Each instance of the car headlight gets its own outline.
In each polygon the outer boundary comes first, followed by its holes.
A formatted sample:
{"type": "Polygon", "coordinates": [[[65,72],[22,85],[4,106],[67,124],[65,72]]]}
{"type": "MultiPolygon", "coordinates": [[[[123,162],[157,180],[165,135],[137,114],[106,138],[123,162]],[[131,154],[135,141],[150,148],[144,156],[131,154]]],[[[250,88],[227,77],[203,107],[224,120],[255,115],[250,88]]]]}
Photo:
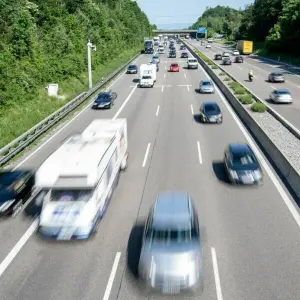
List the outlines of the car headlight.
{"type": "Polygon", "coordinates": [[[238,179],[238,175],[236,171],[233,170],[229,170],[229,172],[232,178],[237,179],[238,179]]]}
{"type": "Polygon", "coordinates": [[[0,207],[0,211],[2,212],[9,208],[15,201],[15,199],[11,199],[13,200],[9,200],[3,203],[0,207]]]}

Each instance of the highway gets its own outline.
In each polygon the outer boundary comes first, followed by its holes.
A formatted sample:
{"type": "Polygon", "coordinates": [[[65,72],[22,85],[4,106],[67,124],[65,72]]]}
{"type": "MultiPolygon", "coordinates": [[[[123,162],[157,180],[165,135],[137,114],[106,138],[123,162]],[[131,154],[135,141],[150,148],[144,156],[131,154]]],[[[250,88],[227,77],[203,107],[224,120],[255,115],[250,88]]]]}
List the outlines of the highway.
{"type": "MultiPolygon", "coordinates": [[[[300,104],[299,100],[300,86],[300,68],[296,67],[293,67],[273,62],[253,56],[248,57],[244,55],[244,63],[234,63],[230,66],[223,66],[228,72],[231,75],[245,85],[261,99],[264,100],[271,105],[271,107],[292,124],[300,131],[300,104]],[[286,87],[290,91],[294,101],[292,105],[279,104],[275,104],[269,100],[269,95],[272,90],[286,87]],[[286,83],[272,83],[268,82],[268,77],[269,73],[279,71],[284,73],[286,79],[286,83]],[[251,69],[254,74],[254,81],[249,83],[248,74],[251,69]]],[[[229,46],[222,46],[214,42],[211,49],[201,46],[201,43],[196,40],[188,40],[192,45],[200,50],[213,60],[215,54],[230,50],[229,46]]],[[[222,61],[214,61],[220,65],[222,61]]]]}
{"type": "MultiPolygon", "coordinates": [[[[141,225],[158,193],[169,190],[185,190],[193,197],[200,217],[199,221],[205,232],[204,245],[204,273],[205,283],[203,295],[185,294],[176,299],[232,300],[268,300],[299,300],[300,286],[299,227],[286,204],[292,201],[259,150],[256,150],[264,171],[264,185],[257,187],[233,187],[226,182],[222,162],[224,149],[230,142],[246,142],[258,149],[222,95],[218,93],[211,95],[201,95],[195,92],[201,79],[205,79],[206,75],[202,69],[188,70],[184,68],[187,59],[170,59],[165,55],[161,55],[160,69],[155,87],[147,89],[137,88],[136,75],[121,75],[111,88],[119,95],[112,110],[94,111],[88,107],[79,115],[60,129],[39,147],[26,156],[26,160],[18,162],[17,167],[37,168],[68,135],[82,131],[94,118],[126,117],[128,121],[129,149],[130,153],[128,170],[123,173],[107,212],[100,224],[96,235],[89,241],[60,242],[43,240],[32,230],[26,232],[33,220],[24,214],[14,219],[3,221],[0,228],[1,243],[0,262],[12,250],[10,256],[0,264],[0,290],[1,300],[89,300],[93,299],[110,300],[175,299],[167,296],[146,295],[141,291],[134,275],[139,250],[138,246],[142,225],[135,226],[136,222],[141,225]],[[200,105],[205,100],[216,100],[223,111],[224,121],[221,125],[199,124],[197,116],[200,105]],[[171,61],[179,62],[181,69],[179,73],[167,72],[171,61]]],[[[152,55],[142,55],[135,64],[148,63],[152,55]]]]}

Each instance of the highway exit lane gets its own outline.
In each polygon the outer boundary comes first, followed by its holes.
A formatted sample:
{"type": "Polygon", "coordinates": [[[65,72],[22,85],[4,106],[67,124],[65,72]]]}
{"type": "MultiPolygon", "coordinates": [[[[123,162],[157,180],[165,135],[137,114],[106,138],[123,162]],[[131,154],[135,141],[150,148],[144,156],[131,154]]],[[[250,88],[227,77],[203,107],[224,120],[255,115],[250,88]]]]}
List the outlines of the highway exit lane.
{"type": "MultiPolygon", "coordinates": [[[[94,239],[85,243],[50,243],[41,241],[35,234],[28,242],[3,276],[0,288],[1,299],[37,300],[46,297],[50,299],[101,299],[105,293],[116,253],[121,252],[121,256],[109,299],[131,299],[144,299],[144,294],[140,294],[126,261],[126,254],[128,239],[136,219],[144,220],[158,192],[170,189],[187,190],[194,199],[200,215],[200,221],[206,229],[204,256],[205,260],[205,291],[203,297],[199,295],[185,297],[185,299],[216,299],[215,282],[212,263],[211,247],[215,247],[217,253],[220,276],[224,299],[254,299],[281,299],[290,292],[288,299],[298,299],[299,285],[296,279],[299,275],[297,252],[299,246],[297,242],[298,228],[291,217],[271,180],[266,176],[264,186],[256,188],[233,188],[225,182],[220,166],[214,171],[213,162],[222,160],[224,147],[230,142],[245,141],[244,137],[218,94],[205,96],[194,93],[194,89],[205,76],[201,70],[186,70],[186,77],[182,71],[178,74],[167,74],[166,78],[160,74],[157,85],[161,84],[161,78],[172,88],[136,89],[119,117],[128,117],[129,148],[130,152],[129,167],[121,179],[106,215],[100,224],[98,232],[94,239]],[[196,122],[191,112],[191,104],[196,114],[201,103],[204,99],[217,101],[223,110],[225,120],[222,125],[203,125],[196,122]],[[189,92],[185,86],[178,86],[184,80],[193,87],[189,92]],[[199,158],[198,141],[200,145],[202,164],[199,158]],[[161,108],[157,116],[157,106],[161,108]],[[291,277],[290,270],[295,271],[291,277]]],[[[163,300],[169,297],[158,297],[163,300]]],[[[79,128],[80,122],[76,121],[79,128]]]]}
{"type": "MultiPolygon", "coordinates": [[[[250,59],[244,56],[244,63],[234,63],[230,66],[223,66],[221,61],[214,61],[223,68],[231,75],[245,85],[259,97],[269,103],[271,107],[279,113],[283,117],[297,128],[300,130],[300,104],[299,100],[300,86],[300,77],[295,74],[285,74],[286,78],[286,83],[271,83],[267,81],[270,72],[275,72],[274,68],[269,67],[270,71],[263,68],[258,64],[259,67],[255,68],[257,64],[253,64],[253,59],[250,59]],[[275,104],[269,100],[269,94],[275,89],[279,89],[281,88],[288,88],[292,95],[294,102],[291,104],[275,104]],[[248,82],[248,72],[252,69],[255,77],[253,82],[248,82]]],[[[213,59],[215,54],[223,52],[220,49],[213,46],[211,50],[201,46],[200,42],[194,41],[190,43],[212,59],[213,59]]],[[[282,71],[281,69],[276,71],[282,71]]]]}

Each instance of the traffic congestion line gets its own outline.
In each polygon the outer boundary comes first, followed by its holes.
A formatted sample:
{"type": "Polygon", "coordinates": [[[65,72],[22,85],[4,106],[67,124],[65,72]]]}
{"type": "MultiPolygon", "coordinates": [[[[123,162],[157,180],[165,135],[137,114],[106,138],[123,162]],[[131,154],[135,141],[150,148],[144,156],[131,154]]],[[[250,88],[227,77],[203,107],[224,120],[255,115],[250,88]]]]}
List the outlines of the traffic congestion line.
{"type": "Polygon", "coordinates": [[[110,295],[114,280],[116,274],[120,259],[121,255],[121,252],[117,252],[110,275],[106,288],[105,293],[103,299],[104,300],[108,300],[110,295]]]}
{"type": "Polygon", "coordinates": [[[218,300],[223,300],[223,296],[221,287],[221,283],[220,278],[218,266],[216,252],[215,248],[212,247],[211,249],[212,259],[213,267],[215,282],[217,297],[218,300]]]}

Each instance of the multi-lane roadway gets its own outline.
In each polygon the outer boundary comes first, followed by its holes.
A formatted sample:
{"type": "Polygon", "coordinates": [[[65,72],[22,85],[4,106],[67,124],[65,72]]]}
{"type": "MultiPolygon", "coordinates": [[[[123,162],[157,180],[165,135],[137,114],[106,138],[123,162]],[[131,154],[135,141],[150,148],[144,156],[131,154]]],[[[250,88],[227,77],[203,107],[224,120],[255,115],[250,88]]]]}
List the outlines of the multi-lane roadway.
{"type": "MultiPolygon", "coordinates": [[[[231,66],[223,66],[228,72],[231,75],[245,85],[261,99],[267,102],[283,117],[300,131],[300,68],[298,67],[278,63],[255,56],[249,56],[251,57],[244,56],[244,63],[235,63],[233,62],[231,66]],[[286,87],[290,91],[294,101],[293,104],[289,105],[275,104],[269,100],[269,95],[273,90],[286,87]],[[285,75],[286,83],[272,83],[268,82],[268,75],[272,72],[281,72],[285,75]],[[251,69],[254,74],[254,81],[249,83],[248,74],[251,69]]],[[[199,49],[210,58],[213,59],[215,54],[230,50],[231,53],[230,47],[221,45],[216,43],[212,43],[212,48],[207,48],[198,41],[194,40],[188,41],[195,47],[199,49]]],[[[216,61],[216,63],[221,64],[221,61],[216,61]]]]}
{"type": "MultiPolygon", "coordinates": [[[[94,111],[89,107],[62,127],[43,144],[18,163],[18,167],[37,168],[46,157],[70,134],[82,131],[94,118],[106,118],[119,117],[128,119],[129,148],[130,153],[128,170],[122,176],[106,215],[100,223],[97,234],[89,241],[68,243],[44,241],[34,232],[35,224],[28,230],[33,220],[24,215],[1,223],[0,232],[1,241],[0,254],[0,300],[86,300],[97,299],[104,300],[171,299],[167,296],[146,295],[140,290],[132,272],[136,267],[140,231],[134,227],[137,221],[142,223],[158,193],[169,190],[185,190],[193,197],[199,213],[201,226],[205,229],[204,258],[205,285],[203,295],[182,295],[177,299],[258,300],[299,300],[300,288],[299,225],[291,215],[298,216],[289,196],[256,146],[220,92],[213,95],[201,95],[195,92],[201,79],[207,78],[203,70],[185,70],[186,59],[170,59],[165,55],[161,55],[160,71],[154,88],[142,89],[137,86],[137,76],[122,74],[111,87],[119,95],[112,110],[94,111]],[[257,187],[233,187],[227,183],[222,165],[224,148],[231,142],[247,142],[254,148],[262,163],[264,174],[264,185],[257,187]],[[205,100],[216,100],[223,111],[224,121],[221,125],[199,124],[197,116],[200,105],[205,100]],[[169,73],[168,69],[171,62],[178,62],[181,68],[179,73],[169,73]],[[127,247],[129,252],[129,264],[127,260],[127,247]]],[[[149,62],[151,55],[143,55],[136,61],[137,65],[149,62]]]]}

